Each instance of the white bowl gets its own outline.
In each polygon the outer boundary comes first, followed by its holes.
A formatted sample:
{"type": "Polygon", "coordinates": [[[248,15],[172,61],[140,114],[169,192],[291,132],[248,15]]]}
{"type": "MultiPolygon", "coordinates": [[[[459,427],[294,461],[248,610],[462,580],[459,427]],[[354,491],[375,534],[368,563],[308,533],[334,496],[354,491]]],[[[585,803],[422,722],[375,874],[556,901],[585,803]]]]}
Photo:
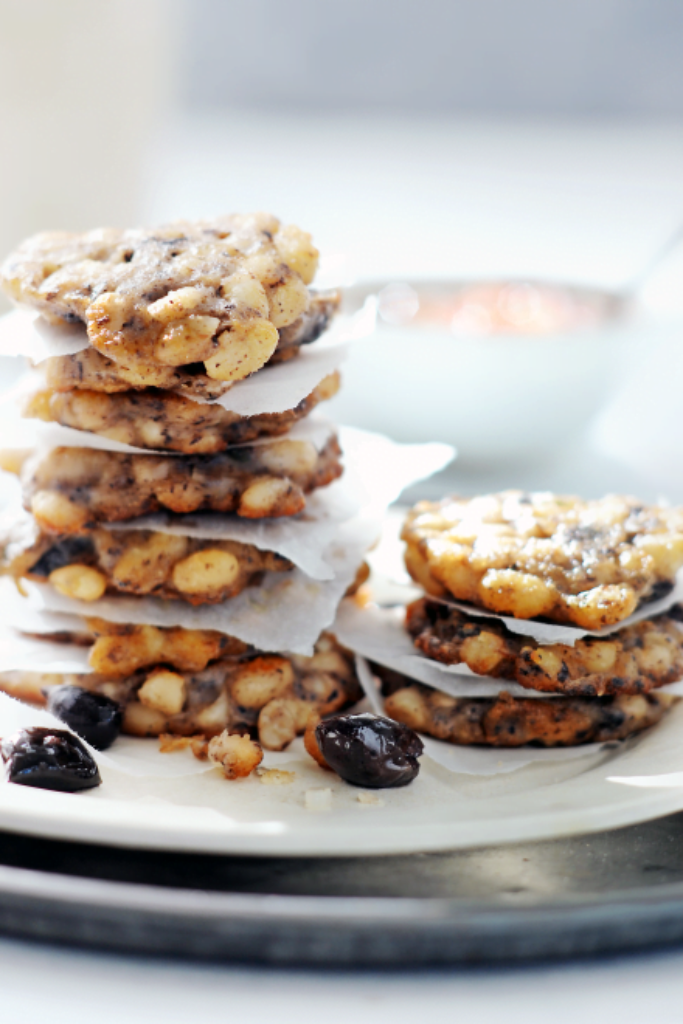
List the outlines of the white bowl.
{"type": "MultiPolygon", "coordinates": [[[[356,344],[343,370],[343,388],[330,407],[330,415],[344,422],[382,432],[402,442],[442,440],[457,445],[460,463],[494,464],[536,460],[577,439],[611,396],[614,387],[642,344],[654,338],[656,327],[633,305],[617,295],[579,287],[562,287],[570,298],[593,304],[599,312],[597,322],[568,331],[543,335],[521,333],[456,336],[447,324],[422,323],[417,317],[394,325],[379,318],[376,334],[356,344]]],[[[473,282],[442,281],[411,282],[409,286],[421,304],[451,295],[473,282]]],[[[388,280],[354,284],[345,294],[345,311],[354,312],[370,294],[386,294],[388,280]]]]}

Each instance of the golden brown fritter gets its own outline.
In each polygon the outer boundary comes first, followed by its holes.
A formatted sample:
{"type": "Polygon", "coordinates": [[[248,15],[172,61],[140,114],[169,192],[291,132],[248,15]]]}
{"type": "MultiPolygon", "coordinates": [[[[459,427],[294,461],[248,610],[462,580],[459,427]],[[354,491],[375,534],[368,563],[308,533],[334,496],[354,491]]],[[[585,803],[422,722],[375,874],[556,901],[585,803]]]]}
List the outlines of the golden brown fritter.
{"type": "Polygon", "coordinates": [[[284,572],[293,569],[293,564],[273,551],[261,550],[253,545],[232,541],[207,540],[148,530],[113,531],[102,528],[79,534],[53,535],[28,528],[23,541],[7,543],[4,551],[3,570],[17,579],[24,577],[41,582],[48,582],[66,596],[87,601],[96,601],[106,593],[117,594],[151,595],[167,599],[181,599],[193,605],[216,604],[235,596],[251,585],[259,584],[265,571],[284,572]]]}
{"type": "Polygon", "coordinates": [[[683,607],[677,605],[660,615],[618,630],[604,638],[586,637],[572,646],[560,644],[541,645],[532,638],[511,632],[503,623],[491,618],[477,618],[440,602],[420,599],[406,608],[406,628],[414,640],[415,646],[431,659],[450,665],[465,664],[475,673],[514,681],[530,689],[546,692],[589,697],[613,694],[639,694],[675,682],[683,677],[683,607]]]}
{"type": "Polygon", "coordinates": [[[408,605],[406,609],[405,628],[413,639],[416,647],[431,659],[450,665],[465,664],[476,674],[511,680],[515,679],[516,662],[525,639],[507,629],[504,624],[493,618],[477,618],[443,603],[422,598],[408,605]]]}
{"type": "MultiPolygon", "coordinates": [[[[48,387],[56,391],[86,390],[112,394],[153,388],[196,399],[212,400],[221,397],[234,383],[215,379],[203,372],[203,364],[197,363],[184,366],[149,365],[142,372],[140,367],[117,362],[93,348],[89,347],[73,355],[51,357],[40,364],[45,376],[48,387]]],[[[280,329],[278,346],[268,361],[269,366],[290,359],[299,352],[300,347],[316,340],[324,331],[339,307],[341,295],[337,292],[312,293],[309,309],[290,326],[280,329]]]]}
{"type": "MultiPolygon", "coordinates": [[[[361,694],[351,654],[340,647],[332,636],[324,634],[318,639],[313,656],[264,654],[228,645],[217,660],[211,660],[204,669],[184,669],[173,663],[166,646],[152,667],[143,652],[151,647],[151,637],[137,633],[140,644],[139,662],[146,665],[125,675],[117,668],[114,673],[68,675],[54,673],[0,672],[0,690],[28,702],[45,703],[45,693],[52,686],[68,683],[105,695],[120,703],[124,711],[123,732],[139,736],[157,736],[161,734],[217,736],[224,731],[251,734],[267,749],[281,750],[305,730],[310,714],[326,715],[357,701],[361,694]]],[[[175,637],[180,654],[190,649],[193,637],[175,637]]],[[[208,653],[211,638],[203,637],[204,653],[208,653]]],[[[104,669],[107,663],[102,650],[98,662],[104,669]]],[[[124,638],[128,635],[111,633],[109,639],[124,638]]]]}
{"type": "Polygon", "coordinates": [[[42,389],[31,395],[24,409],[25,416],[96,434],[123,443],[139,447],[190,454],[215,454],[233,445],[283,434],[297,422],[305,417],[322,401],[332,398],[339,389],[339,373],[333,373],[327,377],[295,408],[284,412],[242,417],[216,404],[201,404],[173,393],[156,390],[130,391],[112,395],[97,391],[75,390],[66,392],[42,389]]]}
{"type": "Polygon", "coordinates": [[[185,672],[193,673],[202,671],[211,663],[219,660],[241,658],[254,651],[246,643],[213,630],[188,629],[181,627],[158,627],[141,624],[120,624],[93,617],[83,621],[88,633],[81,636],[81,642],[90,647],[88,662],[95,672],[103,676],[121,678],[134,674],[139,669],[161,664],[185,672]]]}
{"type": "Polygon", "coordinates": [[[478,607],[519,618],[543,618],[555,622],[567,622],[591,631],[623,621],[643,602],[655,599],[670,590],[683,559],[683,509],[643,505],[630,498],[614,496],[592,501],[549,494],[510,491],[470,499],[448,498],[438,502],[421,502],[408,514],[402,535],[407,544],[406,565],[413,578],[433,597],[450,596],[478,607]]]}
{"type": "MultiPolygon", "coordinates": [[[[161,664],[185,672],[200,672],[211,663],[220,660],[239,658],[255,653],[253,648],[238,639],[213,630],[189,629],[181,627],[159,627],[142,624],[121,624],[94,617],[82,618],[79,630],[62,630],[50,633],[30,634],[36,639],[76,645],[90,648],[88,661],[94,672],[101,676],[118,679],[133,675],[140,669],[161,664]]],[[[26,699],[41,701],[40,692],[26,699]]]]}
{"type": "Polygon", "coordinates": [[[200,375],[228,384],[254,373],[270,359],[281,341],[279,333],[307,314],[310,303],[309,287],[317,268],[318,254],[308,234],[293,226],[285,226],[268,214],[223,216],[212,221],[179,222],[152,229],[123,230],[105,229],[79,234],[63,232],[44,233],[28,239],[9,256],[0,272],[0,282],[12,299],[32,307],[51,323],[84,323],[90,344],[126,374],[131,387],[165,386],[154,379],[156,369],[201,366],[200,375]]]}
{"type": "Polygon", "coordinates": [[[497,747],[517,747],[530,744],[546,747],[562,747],[624,739],[656,724],[678,698],[668,694],[626,695],[597,698],[513,698],[505,692],[494,698],[457,698],[406,680],[407,685],[388,696],[385,702],[385,714],[415,730],[456,745],[481,745],[497,747]]]}
{"type": "Polygon", "coordinates": [[[208,456],[177,456],[125,454],[86,448],[58,448],[17,461],[16,453],[0,454],[1,467],[20,474],[24,505],[45,532],[78,533],[97,524],[126,520],[164,509],[180,514],[203,510],[236,513],[239,517],[254,518],[291,516],[305,509],[306,494],[333,481],[342,474],[341,453],[336,437],[332,437],[319,453],[311,442],[285,439],[208,456]]]}

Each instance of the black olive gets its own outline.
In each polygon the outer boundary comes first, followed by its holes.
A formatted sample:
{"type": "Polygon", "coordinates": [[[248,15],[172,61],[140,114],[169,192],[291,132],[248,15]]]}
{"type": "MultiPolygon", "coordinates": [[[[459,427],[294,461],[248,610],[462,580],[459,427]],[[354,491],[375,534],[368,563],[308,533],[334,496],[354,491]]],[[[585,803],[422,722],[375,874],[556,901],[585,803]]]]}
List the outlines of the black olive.
{"type": "Polygon", "coordinates": [[[18,784],[66,792],[75,792],[79,790],[93,788],[102,784],[97,765],[87,749],[78,737],[66,731],[39,727],[21,730],[0,743],[0,753],[7,764],[9,781],[18,784]]]}
{"type": "Polygon", "coordinates": [[[660,600],[668,596],[674,588],[674,581],[658,581],[653,586],[650,593],[639,603],[639,607],[643,606],[652,602],[660,600]]]}
{"type": "Polygon", "coordinates": [[[407,785],[418,775],[420,766],[417,759],[423,753],[423,744],[415,732],[406,726],[391,720],[368,713],[336,715],[320,722],[315,729],[316,740],[326,762],[346,782],[368,788],[387,788],[407,785]]]}
{"type": "Polygon", "coordinates": [[[107,697],[67,683],[50,689],[47,694],[47,706],[49,711],[61,720],[97,750],[106,750],[120,734],[122,722],[122,714],[119,704],[107,697]]]}
{"type": "Polygon", "coordinates": [[[31,573],[40,576],[47,577],[54,571],[75,561],[82,561],[94,554],[94,544],[91,537],[75,535],[63,538],[46,551],[36,563],[30,569],[31,573]]]}

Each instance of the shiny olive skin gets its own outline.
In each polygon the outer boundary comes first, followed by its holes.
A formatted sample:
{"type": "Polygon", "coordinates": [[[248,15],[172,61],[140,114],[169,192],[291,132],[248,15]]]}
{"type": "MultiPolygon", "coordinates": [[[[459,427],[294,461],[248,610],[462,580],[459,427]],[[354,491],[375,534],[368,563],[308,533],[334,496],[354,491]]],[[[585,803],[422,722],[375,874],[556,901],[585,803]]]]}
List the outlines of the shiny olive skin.
{"type": "Polygon", "coordinates": [[[97,765],[87,749],[78,737],[64,730],[35,727],[30,729],[21,730],[0,742],[0,754],[7,765],[9,781],[16,784],[65,792],[74,792],[99,786],[101,781],[97,765]]]}
{"type": "Polygon", "coordinates": [[[351,784],[368,788],[393,788],[407,785],[418,775],[420,766],[418,760],[423,751],[423,744],[415,732],[406,726],[389,719],[368,713],[335,715],[322,721],[316,726],[315,734],[318,745],[327,763],[342,779],[351,784]]]}
{"type": "Polygon", "coordinates": [[[47,709],[97,750],[106,750],[120,734],[122,725],[122,714],[120,706],[114,701],[103,695],[92,693],[80,687],[65,684],[50,689],[47,693],[47,709]]]}

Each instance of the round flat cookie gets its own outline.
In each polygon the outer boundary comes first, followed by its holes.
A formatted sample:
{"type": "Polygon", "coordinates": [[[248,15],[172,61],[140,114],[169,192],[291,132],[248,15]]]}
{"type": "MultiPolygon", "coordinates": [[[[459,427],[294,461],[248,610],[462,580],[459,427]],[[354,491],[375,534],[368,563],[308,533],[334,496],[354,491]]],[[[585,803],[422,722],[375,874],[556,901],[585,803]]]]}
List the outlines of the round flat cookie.
{"type": "Polygon", "coordinates": [[[572,646],[560,644],[541,645],[532,638],[511,632],[503,623],[490,618],[479,618],[439,602],[421,598],[406,608],[406,628],[418,649],[431,659],[450,665],[464,664],[477,674],[510,680],[537,691],[587,697],[645,693],[683,678],[683,607],[676,605],[664,613],[618,630],[604,638],[586,637],[572,646]]]}
{"type": "MultiPolygon", "coordinates": [[[[191,673],[203,671],[210,663],[220,660],[239,658],[256,652],[249,645],[235,638],[214,630],[192,629],[181,627],[158,627],[145,624],[117,623],[95,617],[83,617],[76,629],[72,627],[54,632],[29,633],[34,639],[88,648],[88,662],[95,674],[112,679],[122,679],[148,667],[163,664],[179,671],[191,673]]],[[[40,691],[32,691],[32,695],[22,698],[40,703],[42,699],[40,691]]]]}
{"type": "MultiPolygon", "coordinates": [[[[50,388],[59,391],[85,390],[112,394],[153,388],[200,400],[216,400],[231,388],[234,380],[227,381],[209,376],[205,371],[202,363],[193,363],[187,366],[171,366],[159,364],[131,365],[111,358],[92,347],[87,347],[72,355],[50,357],[40,364],[50,388]]],[[[340,305],[341,294],[336,291],[328,293],[311,293],[309,308],[294,323],[278,332],[279,339],[277,347],[266,363],[270,366],[296,356],[302,346],[314,342],[324,331],[340,305]]]]}
{"type": "Polygon", "coordinates": [[[111,394],[89,390],[60,391],[41,389],[31,394],[24,408],[24,416],[88,432],[136,447],[190,454],[211,454],[223,451],[228,447],[261,438],[281,435],[306,416],[322,401],[330,399],[337,393],[340,381],[339,374],[335,372],[327,377],[295,408],[284,412],[242,417],[217,405],[201,404],[172,393],[152,389],[111,394]]]}
{"type": "Polygon", "coordinates": [[[266,364],[278,348],[296,348],[297,340],[280,334],[307,314],[312,301],[308,288],[316,271],[319,255],[308,234],[293,226],[285,226],[268,214],[222,216],[212,221],[180,222],[151,229],[122,230],[106,229],[79,234],[64,232],[43,233],[26,240],[7,258],[0,271],[0,284],[15,301],[33,308],[51,323],[83,323],[91,346],[125,373],[128,387],[167,386],[155,378],[155,372],[191,367],[211,380],[230,383],[244,378],[266,364]]]}
{"type": "Polygon", "coordinates": [[[497,698],[456,698],[405,679],[406,685],[390,694],[385,701],[386,714],[416,730],[443,741],[458,745],[482,745],[496,747],[517,747],[529,744],[546,747],[562,747],[624,739],[656,724],[678,698],[668,694],[626,695],[597,698],[518,699],[502,692],[497,698]]]}
{"type": "Polygon", "coordinates": [[[641,603],[663,596],[673,585],[677,571],[683,566],[683,509],[646,506],[630,498],[614,496],[592,501],[549,494],[510,491],[468,499],[448,498],[438,502],[420,502],[408,515],[401,535],[407,544],[406,565],[413,578],[430,594],[437,597],[448,596],[497,613],[523,619],[540,618],[593,630],[619,623],[632,614],[641,603]]]}
{"type": "Polygon", "coordinates": [[[31,512],[42,530],[58,534],[79,533],[98,524],[126,520],[164,509],[181,514],[203,510],[234,513],[246,519],[295,515],[306,507],[306,494],[337,479],[343,472],[340,447],[334,435],[319,452],[309,440],[282,440],[263,445],[240,448],[210,456],[176,456],[127,454],[88,448],[58,448],[19,459],[16,452],[0,453],[1,467],[20,474],[25,509],[31,512]]]}
{"type": "Polygon", "coordinates": [[[200,668],[188,667],[187,651],[200,666],[203,658],[211,654],[216,634],[199,631],[154,630],[150,627],[114,627],[108,632],[105,625],[93,619],[95,629],[103,630],[102,640],[108,640],[106,648],[97,640],[90,659],[97,673],[73,675],[19,671],[0,673],[0,690],[20,699],[43,705],[51,687],[68,683],[106,696],[120,704],[123,710],[123,732],[138,736],[215,736],[226,730],[249,733],[267,749],[281,750],[305,730],[310,718],[331,713],[357,701],[361,694],[351,656],[327,633],[320,636],[312,656],[263,654],[239,645],[231,649],[229,638],[225,638],[228,646],[200,668]],[[117,649],[128,671],[124,674],[117,665],[117,649]],[[131,661],[127,648],[132,643],[138,658],[131,661]],[[156,662],[152,653],[156,644],[156,662]],[[181,632],[183,636],[168,635],[181,632]]]}
{"type": "Polygon", "coordinates": [[[85,533],[59,535],[28,529],[16,540],[0,537],[0,546],[4,547],[3,570],[16,579],[25,578],[49,583],[60,593],[78,600],[96,601],[105,594],[129,594],[183,600],[193,605],[217,604],[236,596],[247,587],[261,582],[263,572],[286,572],[293,568],[292,562],[274,552],[236,541],[203,540],[153,530],[112,531],[100,528],[85,533]]]}

